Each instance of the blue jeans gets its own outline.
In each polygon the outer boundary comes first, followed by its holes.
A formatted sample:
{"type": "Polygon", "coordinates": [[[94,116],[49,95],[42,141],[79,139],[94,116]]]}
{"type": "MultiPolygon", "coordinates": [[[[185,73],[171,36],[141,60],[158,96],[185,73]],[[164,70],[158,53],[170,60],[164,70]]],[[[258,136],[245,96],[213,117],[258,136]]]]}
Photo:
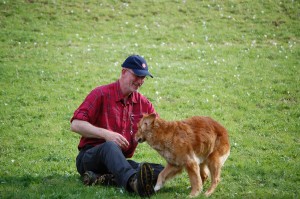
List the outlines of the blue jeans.
{"type": "MultiPolygon", "coordinates": [[[[118,185],[123,187],[127,190],[127,185],[130,177],[136,173],[139,167],[139,163],[132,160],[127,160],[123,154],[119,146],[112,142],[105,142],[105,143],[98,145],[94,147],[86,147],[80,151],[76,159],[77,171],[82,175],[87,171],[93,171],[93,172],[101,175],[104,174],[113,174],[115,178],[118,185]]],[[[156,182],[159,173],[163,170],[163,166],[159,164],[154,164],[150,163],[150,164],[154,170],[154,177],[156,182]]]]}

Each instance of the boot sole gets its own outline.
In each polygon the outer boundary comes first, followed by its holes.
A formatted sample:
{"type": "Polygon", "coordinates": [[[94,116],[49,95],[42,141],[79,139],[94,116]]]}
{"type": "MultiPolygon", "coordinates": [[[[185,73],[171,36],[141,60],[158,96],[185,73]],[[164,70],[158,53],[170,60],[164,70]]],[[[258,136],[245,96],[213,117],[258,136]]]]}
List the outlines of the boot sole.
{"type": "Polygon", "coordinates": [[[149,197],[155,193],[153,185],[153,170],[149,164],[147,163],[141,163],[140,168],[140,169],[137,174],[138,186],[138,192],[141,197],[149,197]]]}

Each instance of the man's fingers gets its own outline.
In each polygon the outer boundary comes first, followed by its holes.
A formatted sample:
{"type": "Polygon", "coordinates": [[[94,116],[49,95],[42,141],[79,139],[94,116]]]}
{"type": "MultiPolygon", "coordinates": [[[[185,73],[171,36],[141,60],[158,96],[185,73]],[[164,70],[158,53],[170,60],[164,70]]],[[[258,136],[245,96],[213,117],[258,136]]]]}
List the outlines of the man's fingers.
{"type": "Polygon", "coordinates": [[[117,144],[122,147],[126,147],[130,144],[129,143],[122,135],[121,138],[120,136],[118,140],[117,138],[117,144]]]}
{"type": "Polygon", "coordinates": [[[126,147],[127,146],[129,145],[129,142],[125,139],[124,143],[126,147]]]}

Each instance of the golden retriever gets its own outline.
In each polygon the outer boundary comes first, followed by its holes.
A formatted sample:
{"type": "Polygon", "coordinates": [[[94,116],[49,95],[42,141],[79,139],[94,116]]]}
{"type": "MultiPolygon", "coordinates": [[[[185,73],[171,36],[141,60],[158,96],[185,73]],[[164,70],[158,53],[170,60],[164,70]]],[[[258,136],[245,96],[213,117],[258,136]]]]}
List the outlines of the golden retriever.
{"type": "Polygon", "coordinates": [[[228,157],[230,153],[230,147],[228,134],[226,129],[216,121],[208,117],[196,116],[180,121],[166,121],[158,117],[154,114],[144,115],[138,124],[138,131],[135,136],[136,140],[141,143],[145,141],[153,148],[167,161],[167,165],[159,175],[154,189],[157,191],[162,188],[165,182],[181,172],[185,168],[190,179],[191,189],[190,197],[196,197],[201,193],[204,181],[207,179],[210,173],[211,179],[211,185],[205,193],[206,196],[210,196],[214,191],[220,180],[221,168],[228,157]]]}

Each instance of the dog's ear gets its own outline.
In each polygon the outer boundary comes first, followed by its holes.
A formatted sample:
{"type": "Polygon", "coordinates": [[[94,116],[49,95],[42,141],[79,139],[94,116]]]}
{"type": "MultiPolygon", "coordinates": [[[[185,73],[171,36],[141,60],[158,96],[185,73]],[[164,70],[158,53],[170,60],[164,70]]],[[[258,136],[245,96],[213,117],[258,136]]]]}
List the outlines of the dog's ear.
{"type": "Polygon", "coordinates": [[[153,124],[153,123],[156,118],[156,114],[154,113],[148,115],[144,115],[144,123],[148,126],[152,124],[153,124]]]}
{"type": "Polygon", "coordinates": [[[157,116],[155,113],[152,113],[147,116],[153,120],[155,120],[157,116]]]}

